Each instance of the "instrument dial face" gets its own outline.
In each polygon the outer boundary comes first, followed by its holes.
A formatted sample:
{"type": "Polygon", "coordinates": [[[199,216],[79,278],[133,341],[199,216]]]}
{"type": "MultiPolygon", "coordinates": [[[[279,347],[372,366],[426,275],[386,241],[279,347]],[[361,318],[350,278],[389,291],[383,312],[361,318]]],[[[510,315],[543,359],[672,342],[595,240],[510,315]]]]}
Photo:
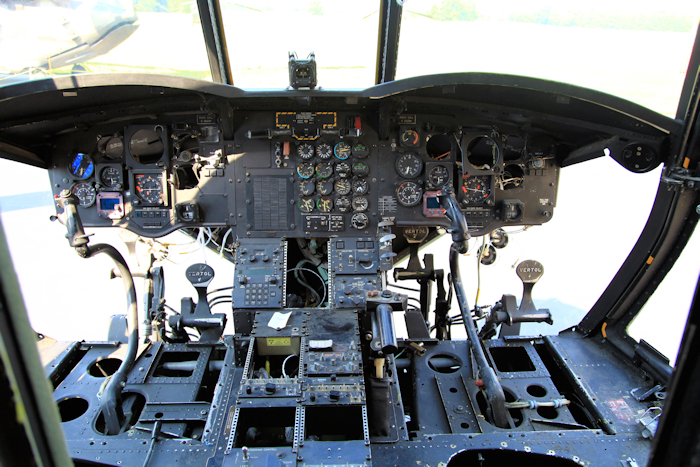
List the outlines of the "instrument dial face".
{"type": "Polygon", "coordinates": [[[315,183],[311,180],[306,179],[308,180],[302,180],[299,184],[299,189],[301,194],[305,196],[312,195],[315,189],[315,183]]]}
{"type": "Polygon", "coordinates": [[[336,164],[335,171],[338,176],[342,178],[346,178],[350,176],[351,170],[351,168],[349,164],[345,162],[341,162],[341,163],[336,164]]]}
{"type": "Polygon", "coordinates": [[[416,182],[412,181],[403,181],[399,186],[396,191],[397,199],[400,204],[407,207],[414,206],[420,203],[422,199],[422,189],[416,182]]]}
{"type": "Polygon", "coordinates": [[[355,212],[364,212],[367,210],[368,206],[368,201],[365,197],[361,196],[359,196],[352,199],[352,207],[355,212]]]}
{"type": "Polygon", "coordinates": [[[317,207],[319,211],[324,212],[330,212],[333,208],[333,201],[331,198],[321,197],[317,200],[317,207]]]}
{"type": "Polygon", "coordinates": [[[83,180],[89,178],[94,172],[94,165],[92,160],[89,155],[82,153],[77,153],[72,159],[69,167],[71,175],[79,179],[83,180]]]}
{"type": "Polygon", "coordinates": [[[420,157],[412,153],[405,153],[398,157],[395,164],[396,171],[402,178],[415,178],[421,173],[423,166],[423,162],[420,157]]]}
{"type": "Polygon", "coordinates": [[[360,176],[364,177],[368,175],[369,171],[369,166],[363,162],[355,162],[352,167],[352,171],[353,175],[360,176]]]}
{"type": "Polygon", "coordinates": [[[358,179],[354,181],[353,182],[352,187],[354,195],[363,195],[367,193],[369,189],[369,187],[368,182],[364,179],[358,179]]]}
{"type": "Polygon", "coordinates": [[[94,187],[91,183],[81,182],[83,183],[78,183],[73,186],[71,192],[77,197],[79,201],[79,205],[84,208],[90,207],[95,204],[96,198],[96,191],[94,187]]]}
{"type": "Polygon", "coordinates": [[[368,156],[369,154],[369,149],[366,144],[361,143],[357,143],[353,146],[352,151],[354,157],[359,158],[364,158],[368,156]]]}
{"type": "Polygon", "coordinates": [[[369,223],[369,220],[367,215],[363,213],[354,213],[351,219],[351,223],[352,227],[361,230],[366,228],[369,223]]]}
{"type": "Polygon", "coordinates": [[[409,147],[414,147],[419,145],[419,136],[416,130],[408,129],[401,132],[400,137],[401,145],[409,147]]]}
{"type": "Polygon", "coordinates": [[[303,143],[298,147],[297,152],[300,157],[305,160],[311,159],[314,155],[315,150],[313,146],[314,145],[312,145],[308,143],[303,143]]]}
{"type": "Polygon", "coordinates": [[[299,165],[297,169],[297,172],[300,177],[306,179],[311,178],[314,174],[315,169],[313,164],[312,163],[304,162],[299,165]]]}
{"type": "Polygon", "coordinates": [[[335,184],[335,190],[337,194],[342,196],[347,195],[351,192],[352,188],[352,185],[349,179],[339,179],[335,184]]]}
{"type": "Polygon", "coordinates": [[[121,175],[121,171],[116,167],[110,167],[112,166],[103,168],[100,174],[100,178],[103,185],[107,188],[120,188],[122,184],[121,175]]]}
{"type": "Polygon", "coordinates": [[[431,168],[428,175],[428,180],[433,186],[437,187],[441,187],[448,183],[450,178],[448,168],[442,165],[436,165],[431,168]]]}
{"type": "Polygon", "coordinates": [[[329,195],[333,190],[333,182],[329,180],[322,180],[317,182],[316,189],[318,193],[325,196],[325,195],[329,195]]]}
{"type": "Polygon", "coordinates": [[[308,213],[313,211],[315,207],[315,204],[313,199],[312,198],[304,197],[299,200],[298,203],[299,210],[304,213],[308,213]]]}
{"type": "Polygon", "coordinates": [[[346,160],[350,156],[352,149],[349,143],[341,142],[335,145],[334,152],[336,157],[341,160],[346,160]]]}
{"type": "Polygon", "coordinates": [[[320,144],[319,144],[316,150],[317,154],[318,155],[320,159],[326,160],[332,157],[333,153],[333,148],[327,143],[322,143],[320,144]]]}
{"type": "Polygon", "coordinates": [[[103,149],[105,155],[112,159],[116,159],[122,157],[124,147],[123,142],[121,137],[114,137],[109,139],[103,149]]]}
{"type": "Polygon", "coordinates": [[[137,174],[134,175],[136,187],[135,188],[137,196],[145,203],[158,205],[163,203],[163,191],[162,174],[137,174]]]}
{"type": "Polygon", "coordinates": [[[485,202],[491,195],[491,176],[465,176],[463,179],[463,184],[462,189],[465,199],[468,204],[480,204],[485,202]]]}
{"type": "Polygon", "coordinates": [[[349,212],[351,208],[351,202],[349,198],[345,197],[339,197],[335,202],[335,206],[338,210],[340,212],[349,212]]]}
{"type": "Polygon", "coordinates": [[[327,178],[331,176],[333,172],[333,165],[328,162],[325,162],[317,164],[316,169],[316,174],[321,178],[327,178]]]}

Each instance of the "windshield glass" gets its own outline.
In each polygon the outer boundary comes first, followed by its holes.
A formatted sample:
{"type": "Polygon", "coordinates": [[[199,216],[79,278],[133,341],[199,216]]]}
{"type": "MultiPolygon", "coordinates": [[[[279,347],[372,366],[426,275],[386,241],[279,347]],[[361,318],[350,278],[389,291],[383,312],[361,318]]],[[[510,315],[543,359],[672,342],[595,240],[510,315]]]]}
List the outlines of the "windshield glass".
{"type": "Polygon", "coordinates": [[[196,1],[187,1],[81,0],[68,2],[11,0],[0,4],[0,64],[0,85],[55,75],[90,72],[95,73],[148,73],[174,75],[203,79],[211,78],[196,1]]]}
{"type": "Polygon", "coordinates": [[[682,0],[672,0],[661,3],[620,0],[600,0],[584,2],[554,2],[547,0],[408,0],[404,4],[396,79],[435,73],[462,72],[492,72],[534,77],[574,84],[622,97],[669,116],[675,115],[698,23],[699,3],[682,0]]]}

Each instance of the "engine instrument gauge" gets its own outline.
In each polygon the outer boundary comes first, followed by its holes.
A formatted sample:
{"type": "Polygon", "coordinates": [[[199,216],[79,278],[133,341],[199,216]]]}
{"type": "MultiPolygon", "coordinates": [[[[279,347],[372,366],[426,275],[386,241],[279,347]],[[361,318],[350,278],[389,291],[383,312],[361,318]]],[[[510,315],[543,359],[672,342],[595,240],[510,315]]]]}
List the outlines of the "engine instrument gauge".
{"type": "Polygon", "coordinates": [[[364,179],[358,179],[354,181],[353,182],[352,186],[353,192],[354,194],[359,195],[363,195],[367,193],[369,189],[369,187],[368,182],[364,179]]]}
{"type": "Polygon", "coordinates": [[[163,195],[163,189],[162,174],[134,174],[136,195],[141,199],[143,203],[149,204],[160,205],[164,204],[163,195]]]}
{"type": "Polygon", "coordinates": [[[132,135],[129,142],[129,150],[134,160],[142,164],[154,164],[158,162],[163,155],[164,149],[164,144],[160,136],[155,130],[147,129],[141,129],[132,135]]]}
{"type": "Polygon", "coordinates": [[[113,188],[120,189],[122,186],[122,179],[121,170],[118,168],[113,166],[109,166],[103,168],[100,173],[99,177],[104,187],[109,188],[113,188]]]}
{"type": "Polygon", "coordinates": [[[485,202],[491,196],[491,176],[465,176],[463,179],[463,183],[462,190],[464,194],[464,199],[467,204],[480,204],[485,202]]]}
{"type": "Polygon", "coordinates": [[[333,208],[333,201],[331,198],[321,197],[317,200],[317,207],[319,211],[324,212],[330,212],[333,208]]]}
{"type": "Polygon", "coordinates": [[[352,190],[352,185],[349,179],[339,179],[335,184],[335,190],[338,195],[344,196],[349,194],[352,190]]]}
{"type": "Polygon", "coordinates": [[[83,181],[93,175],[94,171],[94,164],[92,160],[89,155],[82,153],[77,153],[71,160],[69,167],[71,175],[83,181]]]}
{"type": "Polygon", "coordinates": [[[447,167],[443,165],[434,165],[430,170],[428,174],[428,181],[435,187],[441,187],[448,183],[450,179],[449,175],[449,171],[447,167]]]}
{"type": "Polygon", "coordinates": [[[412,129],[405,129],[400,134],[400,141],[403,146],[410,147],[414,147],[419,145],[420,141],[418,132],[412,129]]]}
{"type": "Polygon", "coordinates": [[[317,146],[316,150],[317,154],[320,159],[326,160],[332,157],[333,153],[333,148],[327,143],[322,143],[317,146]]]}
{"type": "Polygon", "coordinates": [[[369,219],[367,215],[363,213],[354,213],[351,219],[351,223],[352,227],[361,230],[366,228],[369,223],[369,219]]]}
{"type": "Polygon", "coordinates": [[[309,160],[310,159],[314,156],[315,151],[314,146],[308,143],[302,143],[297,149],[298,156],[305,160],[309,160]]]}
{"type": "Polygon", "coordinates": [[[307,180],[302,180],[299,184],[299,189],[301,194],[305,196],[312,195],[315,189],[315,183],[311,180],[305,179],[307,180]]]}
{"type": "Polygon", "coordinates": [[[410,153],[404,153],[396,159],[395,166],[397,173],[404,178],[415,178],[421,173],[423,166],[423,161],[416,154],[410,153]]]}
{"type": "Polygon", "coordinates": [[[352,171],[353,175],[360,176],[364,177],[368,175],[369,171],[369,166],[363,162],[355,162],[352,167],[352,171]]]}
{"type": "Polygon", "coordinates": [[[359,196],[352,199],[352,207],[355,212],[364,212],[367,210],[368,206],[368,199],[362,196],[359,196]]]}
{"type": "Polygon", "coordinates": [[[336,164],[335,169],[336,174],[341,178],[345,178],[349,177],[351,172],[351,168],[349,164],[345,162],[341,162],[341,163],[336,164]]]}
{"type": "Polygon", "coordinates": [[[341,142],[335,145],[334,152],[335,156],[340,160],[344,160],[348,159],[351,153],[352,149],[349,143],[341,142]]]}
{"type": "Polygon", "coordinates": [[[87,208],[93,206],[96,200],[96,192],[95,188],[92,183],[84,182],[75,184],[70,191],[77,197],[79,201],[79,205],[83,208],[87,208]]]}
{"type": "Polygon", "coordinates": [[[341,197],[335,200],[335,207],[337,208],[339,212],[349,212],[351,208],[351,202],[349,198],[345,197],[341,197]]]}
{"type": "Polygon", "coordinates": [[[331,176],[333,172],[333,166],[331,163],[327,162],[323,162],[316,165],[316,169],[315,170],[317,175],[321,178],[327,178],[331,176]]]}
{"type": "Polygon", "coordinates": [[[325,195],[329,195],[333,190],[333,182],[329,180],[322,180],[317,182],[316,189],[318,193],[325,196],[325,195]]]}
{"type": "Polygon", "coordinates": [[[402,182],[396,190],[397,199],[400,204],[407,207],[414,206],[420,203],[422,199],[422,189],[416,182],[408,180],[403,182],[402,182]]]}
{"type": "Polygon", "coordinates": [[[304,213],[308,213],[313,211],[315,207],[315,204],[313,199],[312,198],[304,197],[299,200],[298,203],[299,210],[304,213]]]}
{"type": "Polygon", "coordinates": [[[101,153],[111,159],[116,159],[122,157],[124,148],[123,141],[121,137],[108,137],[108,139],[102,148],[101,153]]]}
{"type": "Polygon", "coordinates": [[[300,164],[297,168],[297,172],[300,177],[306,179],[311,178],[314,174],[315,169],[313,164],[311,163],[305,162],[300,164]]]}
{"type": "Polygon", "coordinates": [[[369,154],[369,149],[365,144],[361,143],[357,143],[353,146],[352,151],[352,153],[354,157],[359,158],[364,158],[368,156],[369,154]]]}

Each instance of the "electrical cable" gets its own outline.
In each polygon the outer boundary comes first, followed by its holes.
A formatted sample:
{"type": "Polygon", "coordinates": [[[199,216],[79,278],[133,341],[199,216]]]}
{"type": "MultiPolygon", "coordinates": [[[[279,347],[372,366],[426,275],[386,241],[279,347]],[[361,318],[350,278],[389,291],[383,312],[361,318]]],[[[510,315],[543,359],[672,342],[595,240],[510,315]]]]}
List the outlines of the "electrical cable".
{"type": "Polygon", "coordinates": [[[226,303],[232,303],[232,299],[228,298],[230,299],[225,300],[221,300],[214,302],[213,302],[209,305],[210,309],[219,304],[226,303]]]}
{"type": "MultiPolygon", "coordinates": [[[[310,269],[306,268],[294,267],[296,268],[292,268],[285,271],[285,274],[288,274],[289,272],[299,270],[311,272],[313,274],[317,276],[322,283],[324,282],[321,276],[316,272],[310,269]]],[[[324,287],[324,291],[323,298],[320,303],[322,303],[321,304],[325,302],[326,294],[326,287],[324,287]]]]}
{"type": "Polygon", "coordinates": [[[224,237],[221,243],[220,248],[219,258],[222,259],[225,248],[226,242],[229,236],[232,232],[232,228],[229,228],[229,229],[224,236],[224,237]]]}
{"type": "Polygon", "coordinates": [[[211,295],[210,294],[219,292],[228,290],[232,290],[234,288],[231,286],[229,287],[225,287],[217,289],[212,290],[207,292],[207,295],[211,295]]]}
{"type": "Polygon", "coordinates": [[[286,367],[285,369],[288,360],[293,357],[297,355],[295,354],[291,354],[285,358],[282,365],[282,373],[284,377],[285,378],[289,378],[289,377],[286,372],[286,367]]]}

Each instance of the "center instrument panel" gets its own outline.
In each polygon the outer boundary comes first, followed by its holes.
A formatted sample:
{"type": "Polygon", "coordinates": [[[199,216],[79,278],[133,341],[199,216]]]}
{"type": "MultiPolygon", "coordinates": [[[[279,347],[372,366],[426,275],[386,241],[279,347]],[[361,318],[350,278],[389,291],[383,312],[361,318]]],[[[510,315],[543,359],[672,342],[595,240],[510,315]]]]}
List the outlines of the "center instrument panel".
{"type": "Polygon", "coordinates": [[[381,221],[391,221],[397,226],[449,227],[436,192],[452,187],[473,235],[482,235],[504,225],[541,224],[551,219],[555,207],[559,169],[556,162],[557,140],[552,135],[499,125],[469,124],[444,115],[407,113],[381,117],[379,109],[355,111],[313,110],[297,111],[237,111],[234,119],[224,119],[212,112],[183,112],[175,116],[164,116],[155,123],[98,124],[78,138],[74,135],[60,139],[54,148],[51,175],[54,195],[69,189],[79,198],[82,223],[87,227],[119,226],[153,238],[183,227],[231,227],[236,237],[342,237],[374,234],[381,221]]]}

